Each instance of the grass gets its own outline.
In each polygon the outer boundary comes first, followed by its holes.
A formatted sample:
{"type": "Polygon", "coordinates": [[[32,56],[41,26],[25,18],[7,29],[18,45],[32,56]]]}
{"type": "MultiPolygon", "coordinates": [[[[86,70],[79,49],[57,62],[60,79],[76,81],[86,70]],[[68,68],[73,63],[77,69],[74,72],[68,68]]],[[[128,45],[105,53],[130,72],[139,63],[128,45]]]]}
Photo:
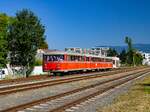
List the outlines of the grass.
{"type": "Polygon", "coordinates": [[[142,81],[137,82],[128,92],[120,96],[114,100],[112,104],[102,108],[100,108],[96,111],[99,112],[150,112],[150,76],[147,77],[142,81]]]}

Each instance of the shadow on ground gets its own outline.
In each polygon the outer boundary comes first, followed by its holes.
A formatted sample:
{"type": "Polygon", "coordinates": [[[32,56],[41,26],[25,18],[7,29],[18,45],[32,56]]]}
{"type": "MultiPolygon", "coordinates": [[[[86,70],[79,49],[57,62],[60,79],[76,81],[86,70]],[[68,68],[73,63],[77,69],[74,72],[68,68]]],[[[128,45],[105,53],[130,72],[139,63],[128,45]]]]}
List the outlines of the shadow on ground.
{"type": "Polygon", "coordinates": [[[141,83],[137,85],[141,86],[136,90],[141,90],[150,94],[150,83],[141,83]]]}

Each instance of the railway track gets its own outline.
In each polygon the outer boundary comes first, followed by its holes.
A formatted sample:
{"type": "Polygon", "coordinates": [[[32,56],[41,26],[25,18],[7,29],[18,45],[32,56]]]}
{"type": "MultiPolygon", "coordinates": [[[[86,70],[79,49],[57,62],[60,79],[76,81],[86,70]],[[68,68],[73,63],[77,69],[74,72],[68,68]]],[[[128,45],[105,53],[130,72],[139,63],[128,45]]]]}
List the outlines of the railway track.
{"type": "MultiPolygon", "coordinates": [[[[86,75],[78,76],[67,78],[60,79],[50,80],[46,80],[32,83],[28,83],[22,84],[13,85],[2,87],[0,87],[0,95],[4,95],[18,92],[25,91],[33,89],[36,89],[44,87],[57,85],[60,84],[72,82],[77,81],[90,79],[94,78],[98,78],[106,76],[110,76],[114,74],[116,74],[122,72],[126,72],[130,70],[126,69],[125,70],[121,70],[113,71],[102,73],[96,73],[93,75],[86,75]]],[[[137,69],[135,68],[131,70],[137,69]]]]}
{"type": "MultiPolygon", "coordinates": [[[[56,76],[50,75],[52,76],[46,75],[38,75],[36,76],[31,76],[27,78],[20,78],[14,79],[4,80],[0,80],[0,86],[7,85],[8,85],[8,86],[12,84],[16,84],[30,82],[36,81],[43,80],[50,78],[59,78],[62,76],[56,76]]],[[[129,67],[131,68],[127,67],[122,67],[124,68],[118,68],[110,70],[113,71],[117,71],[121,70],[119,71],[124,70],[129,70],[143,68],[145,67],[131,67],[133,68],[129,67]]],[[[67,77],[70,76],[70,74],[67,74],[63,77],[67,77]]],[[[72,73],[71,76],[74,75],[80,75],[75,73],[73,75],[72,73]]],[[[83,73],[86,74],[92,73],[94,72],[90,72],[88,73],[83,73]]],[[[102,71],[101,73],[103,73],[102,71]]]]}
{"type": "Polygon", "coordinates": [[[25,111],[24,112],[28,111],[39,112],[37,111],[44,112],[46,109],[46,111],[53,112],[61,112],[66,110],[66,109],[78,104],[87,100],[88,99],[89,99],[104,92],[114,88],[117,86],[129,81],[138,77],[146,73],[149,73],[150,69],[142,69],[144,70],[139,70],[135,72],[126,73],[126,75],[122,75],[122,76],[116,78],[110,79],[106,81],[101,82],[87,86],[72,90],[64,93],[58,94],[54,96],[53,96],[38,100],[24,104],[13,107],[0,111],[1,112],[13,112],[21,110],[25,111]],[[56,104],[57,102],[57,106],[56,104]]]}

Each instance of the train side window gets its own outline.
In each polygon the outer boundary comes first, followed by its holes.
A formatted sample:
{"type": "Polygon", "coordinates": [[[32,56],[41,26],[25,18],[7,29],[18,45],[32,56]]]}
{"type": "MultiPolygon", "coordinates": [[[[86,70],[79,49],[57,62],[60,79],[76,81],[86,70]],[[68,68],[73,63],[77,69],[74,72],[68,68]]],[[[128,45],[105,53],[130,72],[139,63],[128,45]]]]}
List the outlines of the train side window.
{"type": "Polygon", "coordinates": [[[111,58],[109,61],[110,62],[112,62],[111,58]]]}
{"type": "Polygon", "coordinates": [[[96,57],[95,60],[96,63],[98,61],[96,57]]]}
{"type": "Polygon", "coordinates": [[[94,58],[94,63],[96,60],[96,58],[94,58]]]}
{"type": "Polygon", "coordinates": [[[96,58],[96,62],[99,62],[99,58],[96,58]]]}
{"type": "Polygon", "coordinates": [[[106,62],[108,62],[108,59],[105,59],[106,62]]]}
{"type": "Polygon", "coordinates": [[[91,61],[93,61],[93,58],[91,58],[91,61]]]}
{"type": "Polygon", "coordinates": [[[73,56],[75,57],[74,61],[78,61],[78,57],[77,56],[73,56]]]}
{"type": "Polygon", "coordinates": [[[86,57],[86,61],[89,61],[89,57],[86,57]]]}
{"type": "Polygon", "coordinates": [[[80,61],[81,61],[81,56],[77,56],[77,60],[80,61]]]}
{"type": "Polygon", "coordinates": [[[106,59],[102,58],[102,62],[105,62],[105,60],[106,59]]]}
{"type": "Polygon", "coordinates": [[[67,61],[71,61],[71,56],[69,55],[67,55],[67,61]]]}
{"type": "Polygon", "coordinates": [[[95,59],[94,56],[93,58],[92,56],[91,61],[93,61],[94,63],[95,59]]]}
{"type": "Polygon", "coordinates": [[[84,56],[81,56],[81,61],[84,61],[84,56]]]}
{"type": "Polygon", "coordinates": [[[92,57],[91,59],[92,63],[94,60],[92,57]]]}
{"type": "Polygon", "coordinates": [[[77,61],[81,61],[81,56],[75,56],[77,57],[76,60],[77,61]]]}
{"type": "Polygon", "coordinates": [[[102,62],[102,58],[100,58],[100,62],[102,62]]]}
{"type": "Polygon", "coordinates": [[[75,61],[80,61],[80,56],[75,56],[75,61]]]}
{"type": "Polygon", "coordinates": [[[71,55],[70,58],[71,56],[71,61],[75,61],[75,56],[71,55]]]}

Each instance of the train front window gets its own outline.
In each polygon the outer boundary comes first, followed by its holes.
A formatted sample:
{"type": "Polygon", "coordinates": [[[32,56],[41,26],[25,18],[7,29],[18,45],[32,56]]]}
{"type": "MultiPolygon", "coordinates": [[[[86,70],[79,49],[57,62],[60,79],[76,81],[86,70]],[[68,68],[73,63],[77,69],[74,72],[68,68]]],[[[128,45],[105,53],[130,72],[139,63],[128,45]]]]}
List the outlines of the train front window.
{"type": "Polygon", "coordinates": [[[47,61],[63,61],[64,59],[64,55],[48,55],[47,57],[47,61]]]}
{"type": "Polygon", "coordinates": [[[47,61],[47,56],[45,55],[43,55],[43,60],[46,61],[47,61]]]}

